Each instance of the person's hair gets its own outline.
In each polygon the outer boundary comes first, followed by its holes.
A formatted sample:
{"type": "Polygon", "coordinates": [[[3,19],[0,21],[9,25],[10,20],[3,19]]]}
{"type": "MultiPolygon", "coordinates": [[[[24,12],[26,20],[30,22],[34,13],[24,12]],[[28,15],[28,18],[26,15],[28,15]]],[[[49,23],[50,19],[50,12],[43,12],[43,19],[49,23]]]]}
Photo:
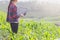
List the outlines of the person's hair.
{"type": "Polygon", "coordinates": [[[10,2],[11,2],[15,0],[10,0],[10,2]]]}
{"type": "Polygon", "coordinates": [[[10,0],[10,2],[14,1],[16,0],[10,0]]]}

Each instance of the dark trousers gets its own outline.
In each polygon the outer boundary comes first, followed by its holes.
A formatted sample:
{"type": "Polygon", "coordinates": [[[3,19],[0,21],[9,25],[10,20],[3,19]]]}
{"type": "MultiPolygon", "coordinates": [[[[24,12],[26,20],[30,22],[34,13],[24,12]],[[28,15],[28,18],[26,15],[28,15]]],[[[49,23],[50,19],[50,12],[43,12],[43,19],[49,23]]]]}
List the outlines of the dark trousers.
{"type": "Polygon", "coordinates": [[[17,33],[18,29],[18,23],[10,23],[12,32],[15,33],[17,33]]]}

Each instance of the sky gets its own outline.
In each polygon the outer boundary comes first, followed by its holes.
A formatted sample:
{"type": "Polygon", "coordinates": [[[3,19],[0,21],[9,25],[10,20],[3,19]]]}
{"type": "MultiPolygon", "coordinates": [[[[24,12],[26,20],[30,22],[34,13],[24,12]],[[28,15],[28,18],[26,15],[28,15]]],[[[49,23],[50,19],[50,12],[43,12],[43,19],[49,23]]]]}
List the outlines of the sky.
{"type": "Polygon", "coordinates": [[[47,3],[45,2],[51,3],[60,4],[60,0],[40,0],[36,1],[39,3],[44,2],[47,3]]]}
{"type": "MultiPolygon", "coordinates": [[[[60,0],[17,0],[20,1],[26,2],[29,1],[36,1],[37,3],[46,2],[51,3],[55,3],[60,4],[60,0]]],[[[10,1],[8,0],[0,0],[1,1],[10,1]]]]}

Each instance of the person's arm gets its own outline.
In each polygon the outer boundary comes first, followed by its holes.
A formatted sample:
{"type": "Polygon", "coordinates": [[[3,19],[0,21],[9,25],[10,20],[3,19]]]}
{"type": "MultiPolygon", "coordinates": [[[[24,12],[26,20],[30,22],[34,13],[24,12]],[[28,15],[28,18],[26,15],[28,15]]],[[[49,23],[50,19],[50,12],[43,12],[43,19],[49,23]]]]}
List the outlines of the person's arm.
{"type": "Polygon", "coordinates": [[[13,12],[13,16],[11,17],[15,18],[19,18],[18,14],[17,16],[17,11],[16,7],[13,7],[12,12],[13,10],[12,14],[13,12]]]}
{"type": "Polygon", "coordinates": [[[27,12],[26,8],[20,7],[16,8],[19,10],[17,10],[18,14],[17,15],[21,17],[24,17],[26,14],[26,10],[27,12]]]}
{"type": "Polygon", "coordinates": [[[12,4],[10,7],[10,9],[11,17],[14,18],[19,18],[18,14],[17,16],[17,11],[16,6],[15,8],[12,4]]]}

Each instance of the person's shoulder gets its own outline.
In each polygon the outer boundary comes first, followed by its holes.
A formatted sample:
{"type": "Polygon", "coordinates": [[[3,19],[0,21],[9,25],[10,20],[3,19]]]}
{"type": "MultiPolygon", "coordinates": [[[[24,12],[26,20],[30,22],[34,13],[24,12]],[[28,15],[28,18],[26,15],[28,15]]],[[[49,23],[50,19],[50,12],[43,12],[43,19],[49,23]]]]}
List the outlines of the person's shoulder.
{"type": "Polygon", "coordinates": [[[12,3],[11,2],[9,6],[11,7],[9,8],[14,8],[14,4],[12,3]]]}

